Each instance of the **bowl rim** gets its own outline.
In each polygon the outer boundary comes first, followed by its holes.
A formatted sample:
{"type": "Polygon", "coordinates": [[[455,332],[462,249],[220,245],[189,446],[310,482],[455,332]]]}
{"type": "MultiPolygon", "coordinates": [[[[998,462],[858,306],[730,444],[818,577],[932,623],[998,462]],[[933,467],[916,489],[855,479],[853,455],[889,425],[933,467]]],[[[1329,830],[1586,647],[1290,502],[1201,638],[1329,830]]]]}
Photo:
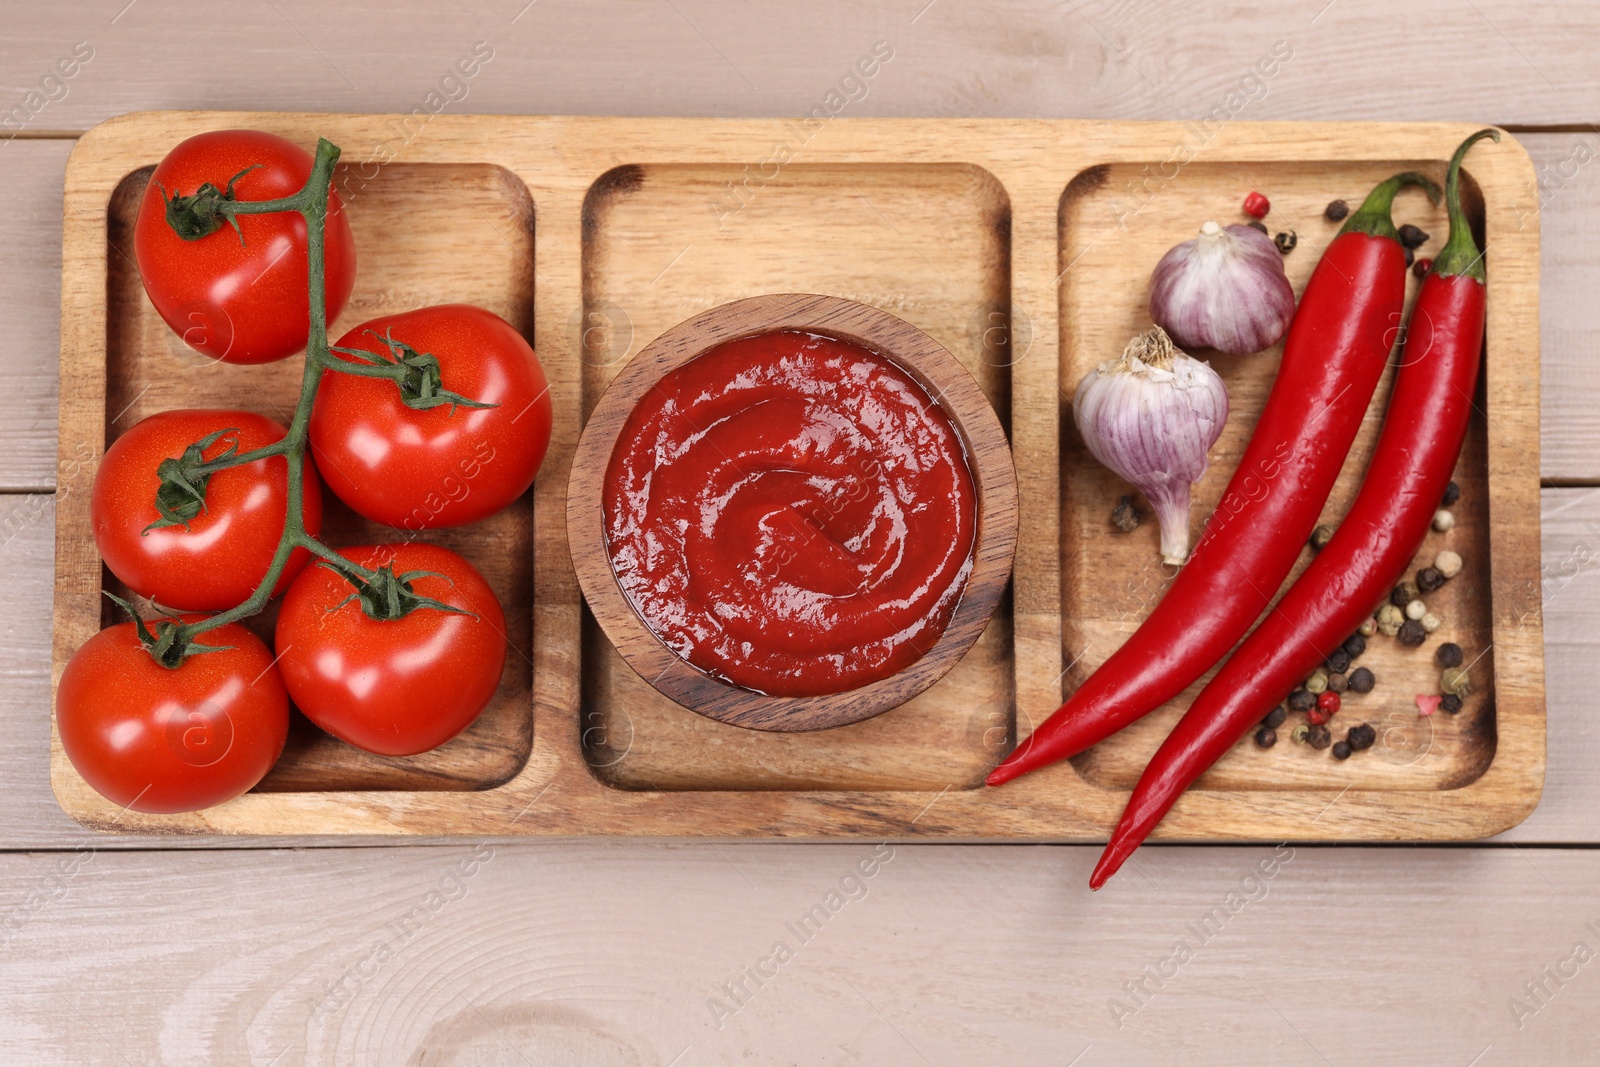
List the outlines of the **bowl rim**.
{"type": "Polygon", "coordinates": [[[996,412],[971,372],[929,334],[887,311],[841,298],[815,294],[768,294],[726,303],[685,319],[650,342],[617,373],[585,420],[573,458],[566,501],[568,545],[578,583],[592,615],[629,667],[670,700],[708,718],[746,728],[782,732],[812,731],[863,721],[897,707],[934,685],[965,655],[989,623],[1011,576],[1018,529],[1017,480],[1009,442],[996,412]],[[808,331],[856,343],[884,357],[918,381],[947,414],[961,439],[974,483],[976,519],[971,571],[955,611],[932,649],[894,674],[851,690],[814,696],[780,697],[743,688],[703,672],[670,649],[634,608],[615,577],[605,536],[602,499],[605,475],[622,429],[638,400],[667,374],[719,344],[745,337],[784,330],[808,331]]]}

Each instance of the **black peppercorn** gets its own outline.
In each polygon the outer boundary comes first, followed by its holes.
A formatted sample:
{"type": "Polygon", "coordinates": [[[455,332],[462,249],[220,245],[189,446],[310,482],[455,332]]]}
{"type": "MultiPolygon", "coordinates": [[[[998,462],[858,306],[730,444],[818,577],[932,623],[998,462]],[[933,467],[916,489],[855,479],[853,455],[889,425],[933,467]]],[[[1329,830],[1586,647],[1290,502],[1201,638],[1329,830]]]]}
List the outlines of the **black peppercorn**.
{"type": "Polygon", "coordinates": [[[1277,738],[1275,730],[1269,727],[1264,726],[1255,733],[1255,741],[1258,746],[1263,749],[1272,747],[1276,744],[1277,738]]]}
{"type": "Polygon", "coordinates": [[[1396,607],[1404,609],[1412,601],[1418,599],[1418,589],[1414,583],[1407,581],[1402,581],[1394,587],[1390,595],[1389,602],[1396,607]]]}
{"type": "Polygon", "coordinates": [[[1438,647],[1435,654],[1436,662],[1443,668],[1450,668],[1459,667],[1463,660],[1463,652],[1460,646],[1453,642],[1446,642],[1438,647]]]}
{"type": "Polygon", "coordinates": [[[1429,238],[1429,234],[1412,224],[1403,224],[1399,229],[1398,233],[1400,241],[1405,248],[1412,249],[1422,246],[1429,238]]]}
{"type": "Polygon", "coordinates": [[[1404,249],[1404,261],[1407,268],[1411,267],[1415,261],[1415,251],[1408,247],[1404,249]]]}
{"type": "Polygon", "coordinates": [[[1325,210],[1325,216],[1328,220],[1336,222],[1345,219],[1349,213],[1348,203],[1341,199],[1335,199],[1328,204],[1325,210]]]}
{"type": "Polygon", "coordinates": [[[1261,722],[1262,726],[1275,729],[1283,724],[1287,717],[1287,710],[1281,705],[1272,710],[1261,722]]]}
{"type": "Polygon", "coordinates": [[[1130,532],[1139,526],[1140,520],[1140,514],[1134,506],[1130,496],[1124,495],[1112,512],[1111,519],[1113,526],[1122,533],[1130,532]]]}
{"type": "Polygon", "coordinates": [[[1307,742],[1315,749],[1321,750],[1327,748],[1332,742],[1331,730],[1325,725],[1317,724],[1309,727],[1307,735],[1307,742]]]}
{"type": "Polygon", "coordinates": [[[1264,223],[1257,219],[1253,219],[1246,224],[1250,227],[1257,230],[1263,234],[1269,234],[1268,229],[1264,223]]]}
{"type": "Polygon", "coordinates": [[[1400,628],[1396,636],[1400,643],[1408,647],[1418,647],[1423,644],[1426,638],[1426,632],[1419,620],[1407,619],[1400,628]]]}
{"type": "Polygon", "coordinates": [[[1443,574],[1436,567],[1430,566],[1422,568],[1417,572],[1415,583],[1420,593],[1433,592],[1442,586],[1446,580],[1443,574]]]}
{"type": "Polygon", "coordinates": [[[1293,251],[1297,244],[1297,234],[1292,230],[1281,232],[1275,236],[1274,241],[1280,253],[1286,255],[1293,251]]]}
{"type": "Polygon", "coordinates": [[[1332,745],[1332,753],[1335,758],[1339,760],[1347,760],[1350,756],[1352,752],[1352,747],[1348,741],[1340,741],[1332,745]]]}
{"type": "Polygon", "coordinates": [[[1328,682],[1328,691],[1336,693],[1344,693],[1348,688],[1349,684],[1348,677],[1342,673],[1334,673],[1329,675],[1328,682]]]}
{"type": "Polygon", "coordinates": [[[1359,633],[1355,633],[1345,640],[1342,646],[1343,650],[1353,659],[1360,657],[1366,651],[1367,643],[1366,637],[1359,633]]]}
{"type": "Polygon", "coordinates": [[[1292,691],[1288,698],[1288,708],[1293,711],[1308,711],[1316,705],[1316,696],[1303,688],[1292,691]]]}
{"type": "Polygon", "coordinates": [[[1349,669],[1352,658],[1350,654],[1341,647],[1333,652],[1326,660],[1326,666],[1330,673],[1343,673],[1349,669]]]}
{"type": "Polygon", "coordinates": [[[1443,695],[1440,701],[1439,708],[1450,714],[1455,714],[1459,712],[1464,704],[1461,697],[1452,693],[1443,695]]]}
{"type": "Polygon", "coordinates": [[[1454,480],[1448,483],[1441,501],[1441,507],[1449,507],[1455,504],[1460,498],[1460,487],[1454,480]]]}
{"type": "Polygon", "coordinates": [[[1372,726],[1366,723],[1362,723],[1349,729],[1346,739],[1353,750],[1362,751],[1372,747],[1376,739],[1376,731],[1372,726]]]}
{"type": "Polygon", "coordinates": [[[1371,691],[1375,684],[1375,677],[1372,671],[1364,667],[1360,667],[1351,673],[1348,680],[1350,690],[1359,693],[1366,693],[1371,691]]]}

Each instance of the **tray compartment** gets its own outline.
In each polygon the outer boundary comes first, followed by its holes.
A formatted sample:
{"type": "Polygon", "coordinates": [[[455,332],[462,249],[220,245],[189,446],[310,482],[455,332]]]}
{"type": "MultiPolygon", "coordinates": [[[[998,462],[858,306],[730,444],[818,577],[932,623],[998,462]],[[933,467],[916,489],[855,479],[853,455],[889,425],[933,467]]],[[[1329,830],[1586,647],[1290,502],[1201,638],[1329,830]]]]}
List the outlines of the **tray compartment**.
{"type": "MultiPolygon", "coordinates": [[[[1009,382],[1001,328],[1009,307],[1010,207],[1006,192],[986,170],[962,164],[872,166],[793,164],[769,181],[750,181],[751,169],[733,165],[667,164],[615,167],[592,186],[585,201],[581,330],[583,410],[590,410],[614,375],[650,340],[688,316],[738,298],[773,292],[812,292],[847,297],[888,310],[933,335],[973,373],[1008,428],[1009,382]]],[[[975,786],[1002,754],[1014,720],[1009,598],[971,651],[944,679],[904,706],[862,723],[815,733],[785,734],[744,730],[696,715],[660,695],[629,668],[585,611],[582,734],[585,759],[601,781],[624,789],[786,789],[931,790],[975,786]]]]}
{"type": "MultiPolygon", "coordinates": [[[[1167,188],[1140,193],[1155,165],[1128,163],[1086,169],[1066,187],[1060,211],[1060,263],[1073,263],[1061,286],[1063,698],[1075,689],[1132,633],[1159,601],[1171,578],[1159,561],[1157,527],[1141,497],[1146,522],[1129,535],[1115,533],[1108,518],[1120,495],[1132,489],[1088,455],[1071,417],[1071,396],[1087,371],[1118,354],[1133,333],[1150,327],[1145,288],[1139,283],[1113,294],[1097,282],[1120,261],[1152,267],[1169,246],[1192,237],[1203,221],[1241,222],[1238,204],[1249,189],[1260,189],[1272,199],[1268,230],[1296,229],[1299,243],[1284,261],[1297,295],[1340,226],[1322,216],[1327,201],[1339,197],[1356,206],[1374,184],[1401,169],[1418,169],[1443,182],[1443,167],[1436,162],[1395,160],[1312,166],[1303,163],[1189,164],[1167,188]]],[[[1247,737],[1203,777],[1200,788],[1219,790],[1451,790],[1478,778],[1495,758],[1494,675],[1489,589],[1488,470],[1484,388],[1482,381],[1455,479],[1462,488],[1451,533],[1430,532],[1406,577],[1447,547],[1463,555],[1463,573],[1424,599],[1445,624],[1417,650],[1376,634],[1358,664],[1374,671],[1378,685],[1367,695],[1348,693],[1330,725],[1339,739],[1347,728],[1368,721],[1379,731],[1375,748],[1340,765],[1326,752],[1288,743],[1287,728],[1274,749],[1262,752],[1247,737]],[[1439,692],[1434,650],[1447,639],[1463,647],[1475,689],[1460,714],[1419,717],[1415,695],[1439,692]]],[[[1196,538],[1229,481],[1269,392],[1282,354],[1281,343],[1265,353],[1241,357],[1202,353],[1229,385],[1231,411],[1207,473],[1194,490],[1191,517],[1196,538]]],[[[1084,779],[1104,789],[1131,790],[1154,752],[1215,671],[1211,671],[1176,699],[1073,761],[1084,779]]],[[[1381,383],[1320,521],[1335,526],[1354,498],[1379,432],[1393,378],[1392,368],[1381,383]]],[[[1444,208],[1409,190],[1396,201],[1395,221],[1415,223],[1431,236],[1418,255],[1436,255],[1448,232],[1444,208]]],[[[1464,173],[1464,200],[1481,234],[1482,204],[1476,184],[1464,173]]],[[[1284,588],[1305,569],[1313,555],[1307,547],[1284,588]]],[[[1407,307],[1421,284],[1408,274],[1407,307]]]]}
{"type": "MultiPolygon", "coordinates": [[[[346,201],[360,256],[355,291],[330,332],[331,339],[370,318],[431,304],[468,301],[489,308],[531,336],[533,325],[533,203],[525,186],[509,172],[491,164],[393,164],[373,175],[342,165],[333,182],[346,201]]],[[[412,539],[442,544],[461,553],[481,571],[503,604],[511,649],[499,692],[480,718],[462,734],[435,751],[406,759],[374,755],[335,740],[295,711],[284,755],[257,789],[267,792],[366,790],[475,790],[496,786],[517,774],[531,752],[533,725],[531,706],[532,494],[488,521],[466,528],[416,534],[363,520],[325,489],[325,538],[336,546],[412,539]]],[[[253,410],[287,424],[298,396],[302,362],[299,357],[260,366],[227,366],[192,351],[165,325],[146,296],[131,254],[134,219],[153,167],[129,173],[115,188],[108,210],[106,442],[110,441],[147,415],[174,407],[229,407],[253,410]]],[[[276,604],[248,623],[271,646],[276,604]]],[[[104,587],[122,596],[127,591],[102,568],[104,587]]],[[[115,622],[109,600],[102,619],[115,622]]]]}

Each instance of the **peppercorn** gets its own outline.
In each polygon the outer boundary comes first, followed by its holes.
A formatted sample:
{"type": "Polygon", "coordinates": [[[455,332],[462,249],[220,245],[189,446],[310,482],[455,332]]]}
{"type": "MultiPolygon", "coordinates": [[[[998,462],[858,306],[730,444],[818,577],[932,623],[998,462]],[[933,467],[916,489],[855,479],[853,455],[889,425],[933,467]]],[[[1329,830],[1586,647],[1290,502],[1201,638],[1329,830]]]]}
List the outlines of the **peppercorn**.
{"type": "Polygon", "coordinates": [[[1418,597],[1418,589],[1414,584],[1408,581],[1402,581],[1393,588],[1390,597],[1390,603],[1398,608],[1403,608],[1418,597]]]}
{"type": "Polygon", "coordinates": [[[1307,728],[1307,742],[1315,749],[1321,750],[1327,748],[1332,742],[1331,732],[1325,725],[1317,724],[1307,728]]]}
{"type": "Polygon", "coordinates": [[[1425,277],[1431,269],[1434,262],[1432,258],[1424,257],[1416,260],[1412,266],[1412,271],[1415,277],[1420,279],[1425,277]]]}
{"type": "Polygon", "coordinates": [[[1330,690],[1321,694],[1318,699],[1318,708],[1329,715],[1336,714],[1341,708],[1341,699],[1339,693],[1330,690]]]}
{"type": "Polygon", "coordinates": [[[1445,490],[1441,502],[1441,506],[1447,508],[1455,504],[1460,499],[1460,486],[1454,481],[1450,481],[1445,490]]]}
{"type": "Polygon", "coordinates": [[[1424,643],[1427,634],[1419,620],[1408,619],[1401,625],[1396,635],[1400,643],[1408,647],[1417,647],[1424,643]]]}
{"type": "Polygon", "coordinates": [[[1270,728],[1275,728],[1282,725],[1285,721],[1287,717],[1287,710],[1281,705],[1276,707],[1262,720],[1261,725],[1270,728]]]}
{"type": "Polygon", "coordinates": [[[1347,675],[1340,673],[1334,673],[1329,676],[1328,687],[1330,692],[1337,694],[1345,692],[1349,684],[1347,675]]]}
{"type": "Polygon", "coordinates": [[[1446,579],[1452,578],[1461,571],[1463,564],[1462,556],[1451,550],[1445,550],[1438,553],[1434,561],[1434,565],[1446,579]]]}
{"type": "Polygon", "coordinates": [[[1418,570],[1415,583],[1420,593],[1432,592],[1442,587],[1446,580],[1443,574],[1436,567],[1428,566],[1418,570]]]}
{"type": "Polygon", "coordinates": [[[1123,495],[1111,515],[1112,524],[1118,531],[1126,533],[1136,529],[1140,523],[1141,516],[1133,504],[1131,496],[1123,495]]]}
{"type": "Polygon", "coordinates": [[[1288,708],[1293,711],[1307,711],[1315,706],[1316,702],[1315,695],[1305,689],[1298,689],[1291,692],[1288,698],[1288,708]]]}
{"type": "Polygon", "coordinates": [[[1429,234],[1412,224],[1403,224],[1399,229],[1398,233],[1401,244],[1408,249],[1414,249],[1426,243],[1429,238],[1429,234]]]}
{"type": "Polygon", "coordinates": [[[1443,621],[1440,616],[1432,612],[1426,612],[1419,621],[1425,632],[1430,634],[1435,632],[1442,627],[1443,621]]]}
{"type": "Polygon", "coordinates": [[[1455,517],[1451,511],[1442,508],[1437,510],[1432,521],[1432,526],[1435,531],[1443,533],[1452,529],[1456,522],[1455,517]]]}
{"type": "Polygon", "coordinates": [[[1270,232],[1265,224],[1258,220],[1253,219],[1246,224],[1264,235],[1270,235],[1270,232]]]}
{"type": "Polygon", "coordinates": [[[1307,712],[1307,718],[1309,723],[1314,726],[1320,726],[1326,723],[1328,719],[1327,713],[1318,708],[1314,708],[1307,712]]]}
{"type": "Polygon", "coordinates": [[[1361,632],[1357,632],[1346,639],[1342,646],[1343,650],[1352,660],[1361,656],[1366,650],[1367,645],[1366,638],[1361,632]]]}
{"type": "Polygon", "coordinates": [[[1357,693],[1368,693],[1375,687],[1375,677],[1372,671],[1364,667],[1359,667],[1349,677],[1349,689],[1357,693]]]}
{"type": "Polygon", "coordinates": [[[1364,638],[1370,637],[1376,634],[1378,629],[1377,619],[1369,617],[1361,623],[1357,633],[1364,638]]]}
{"type": "Polygon", "coordinates": [[[1305,689],[1312,694],[1320,694],[1326,691],[1328,675],[1326,671],[1318,668],[1303,684],[1305,689]]]}
{"type": "Polygon", "coordinates": [[[1459,712],[1463,705],[1463,701],[1461,697],[1453,693],[1449,693],[1442,696],[1439,706],[1440,708],[1450,714],[1455,714],[1459,712]]]}
{"type": "Polygon", "coordinates": [[[1376,741],[1376,730],[1369,723],[1362,723],[1349,729],[1346,738],[1352,750],[1357,751],[1363,751],[1371,747],[1376,741]]]}
{"type": "Polygon", "coordinates": [[[1309,729],[1306,724],[1297,724],[1293,729],[1291,733],[1291,740],[1296,744],[1306,744],[1308,739],[1309,729]]]}
{"type": "Polygon", "coordinates": [[[1463,651],[1459,645],[1453,642],[1446,642],[1438,647],[1435,654],[1436,661],[1441,668],[1459,667],[1463,661],[1463,651]]]}
{"type": "Polygon", "coordinates": [[[1408,620],[1419,620],[1428,613],[1425,603],[1419,599],[1414,599],[1405,605],[1404,612],[1408,620]]]}
{"type": "Polygon", "coordinates": [[[1415,251],[1411,248],[1403,248],[1405,264],[1408,268],[1412,266],[1415,260],[1415,251]]]}
{"type": "Polygon", "coordinates": [[[1470,680],[1467,670],[1458,668],[1447,668],[1441,672],[1440,685],[1442,692],[1464,698],[1470,691],[1470,680]]]}
{"type": "Polygon", "coordinates": [[[1319,525],[1313,530],[1309,542],[1311,548],[1315,551],[1319,551],[1326,546],[1333,537],[1334,529],[1327,525],[1319,525]]]}
{"type": "Polygon", "coordinates": [[[1253,189],[1245,198],[1241,209],[1247,214],[1257,219],[1263,219],[1270,211],[1270,203],[1266,197],[1253,189]]]}
{"type": "Polygon", "coordinates": [[[1379,631],[1388,636],[1395,636],[1399,631],[1405,620],[1400,608],[1391,603],[1382,605],[1377,614],[1377,626],[1379,631]]]}
{"type": "Polygon", "coordinates": [[[1352,656],[1342,647],[1333,652],[1326,661],[1326,668],[1331,673],[1345,673],[1349,668],[1352,656]]]}
{"type": "Polygon", "coordinates": [[[1277,737],[1275,730],[1268,727],[1263,727],[1255,733],[1255,741],[1258,747],[1265,749],[1273,747],[1276,743],[1277,737]]]}
{"type": "Polygon", "coordinates": [[[1342,761],[1348,759],[1352,752],[1352,746],[1346,741],[1339,741],[1332,746],[1332,753],[1335,758],[1342,761]]]}
{"type": "Polygon", "coordinates": [[[1349,207],[1345,200],[1335,199],[1328,204],[1324,213],[1326,218],[1330,221],[1338,222],[1346,218],[1349,213],[1349,207]]]}
{"type": "Polygon", "coordinates": [[[1297,234],[1292,230],[1276,234],[1274,242],[1281,254],[1286,255],[1293,251],[1297,244],[1297,234]]]}

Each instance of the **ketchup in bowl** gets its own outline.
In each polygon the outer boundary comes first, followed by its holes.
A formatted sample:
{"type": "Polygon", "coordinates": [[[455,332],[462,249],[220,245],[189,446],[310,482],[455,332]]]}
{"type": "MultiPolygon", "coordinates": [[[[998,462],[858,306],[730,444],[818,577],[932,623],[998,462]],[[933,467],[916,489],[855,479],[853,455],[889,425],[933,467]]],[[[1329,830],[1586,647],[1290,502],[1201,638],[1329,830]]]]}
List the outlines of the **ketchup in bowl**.
{"type": "Polygon", "coordinates": [[[778,331],[725,342],[671,371],[638,401],[617,438],[606,473],[601,501],[607,551],[619,585],[637,613],[671,650],[696,668],[740,687],[776,696],[801,697],[843,692],[891,676],[931,650],[949,624],[971,571],[977,516],[973,478],[961,438],[946,412],[917,381],[887,358],[856,343],[799,331],[778,331]]]}

